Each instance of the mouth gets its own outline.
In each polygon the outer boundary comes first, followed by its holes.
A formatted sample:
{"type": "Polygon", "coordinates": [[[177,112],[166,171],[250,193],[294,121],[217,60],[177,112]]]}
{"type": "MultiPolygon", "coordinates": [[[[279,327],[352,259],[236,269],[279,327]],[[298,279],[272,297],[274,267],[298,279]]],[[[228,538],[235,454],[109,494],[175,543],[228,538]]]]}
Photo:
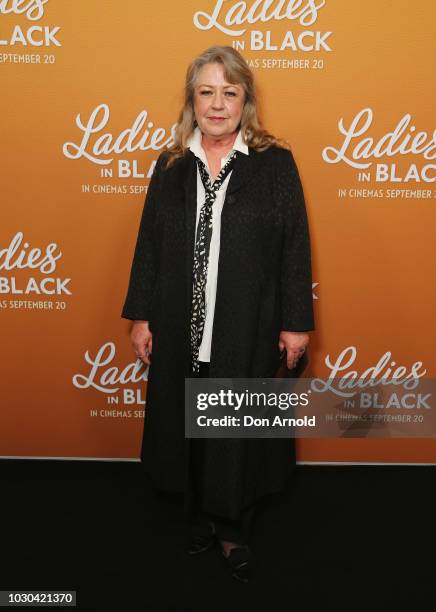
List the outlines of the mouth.
{"type": "Polygon", "coordinates": [[[223,117],[208,117],[209,120],[216,122],[224,121],[227,118],[223,117]]]}

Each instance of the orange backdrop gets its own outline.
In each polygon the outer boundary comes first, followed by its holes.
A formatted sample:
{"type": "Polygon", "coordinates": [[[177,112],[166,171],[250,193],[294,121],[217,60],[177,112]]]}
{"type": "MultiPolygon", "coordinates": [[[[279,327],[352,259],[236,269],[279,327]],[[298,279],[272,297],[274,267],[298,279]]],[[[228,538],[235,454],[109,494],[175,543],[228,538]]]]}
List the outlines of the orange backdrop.
{"type": "MultiPolygon", "coordinates": [[[[2,345],[0,456],[138,458],[140,449],[146,372],[134,360],[129,342],[129,323],[120,318],[140,215],[153,162],[169,138],[178,112],[186,67],[195,55],[212,44],[229,44],[241,51],[255,73],[260,91],[262,117],[267,129],[291,142],[306,194],[313,249],[314,300],[317,329],[311,340],[311,375],[327,377],[343,351],[355,346],[356,360],[341,372],[373,366],[389,351],[391,360],[409,369],[421,361],[428,377],[434,376],[433,297],[434,264],[432,230],[435,189],[434,91],[435,3],[425,0],[412,8],[409,1],[352,3],[341,0],[256,1],[190,0],[157,4],[147,0],[92,2],[83,0],[0,0],[0,29],[2,222],[0,228],[0,311],[2,345]]],[[[436,462],[436,444],[431,440],[299,440],[299,461],[354,462],[436,462]]]]}

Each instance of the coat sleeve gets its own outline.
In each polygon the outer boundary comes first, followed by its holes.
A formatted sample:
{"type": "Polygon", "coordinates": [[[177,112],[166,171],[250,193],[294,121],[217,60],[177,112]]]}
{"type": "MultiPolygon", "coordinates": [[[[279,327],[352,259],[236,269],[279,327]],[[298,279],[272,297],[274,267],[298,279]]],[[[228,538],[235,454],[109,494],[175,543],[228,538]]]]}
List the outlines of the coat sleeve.
{"type": "Polygon", "coordinates": [[[285,149],[280,149],[277,167],[277,183],[278,195],[281,206],[284,234],[280,276],[282,331],[309,331],[315,329],[313,309],[311,258],[309,230],[303,190],[297,167],[291,152],[285,149]]]}
{"type": "Polygon", "coordinates": [[[151,177],[146,196],[139,228],[131,269],[127,294],[121,316],[126,319],[137,320],[150,320],[153,293],[157,271],[157,261],[153,235],[154,224],[158,202],[158,188],[162,172],[163,152],[158,159],[151,177]]]}

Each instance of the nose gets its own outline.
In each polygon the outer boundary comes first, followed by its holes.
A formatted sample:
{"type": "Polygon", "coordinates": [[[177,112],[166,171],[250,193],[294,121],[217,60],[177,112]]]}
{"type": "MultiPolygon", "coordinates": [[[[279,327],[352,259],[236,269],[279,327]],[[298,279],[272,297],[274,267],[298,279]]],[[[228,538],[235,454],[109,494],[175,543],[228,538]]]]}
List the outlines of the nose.
{"type": "Polygon", "coordinates": [[[224,94],[218,91],[214,93],[214,94],[212,102],[212,108],[217,109],[223,109],[224,107],[224,94]]]}

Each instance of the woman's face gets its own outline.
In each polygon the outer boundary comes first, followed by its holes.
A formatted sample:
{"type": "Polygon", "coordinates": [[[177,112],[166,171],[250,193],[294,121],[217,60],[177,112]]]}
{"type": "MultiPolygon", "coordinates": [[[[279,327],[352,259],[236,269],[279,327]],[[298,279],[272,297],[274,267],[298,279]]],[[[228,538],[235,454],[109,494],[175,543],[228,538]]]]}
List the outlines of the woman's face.
{"type": "Polygon", "coordinates": [[[224,68],[222,64],[216,63],[210,63],[204,65],[199,72],[194,89],[194,111],[198,126],[203,133],[212,137],[220,137],[232,134],[237,130],[242,114],[245,96],[243,86],[239,84],[232,84],[227,82],[224,76],[224,68]]]}

